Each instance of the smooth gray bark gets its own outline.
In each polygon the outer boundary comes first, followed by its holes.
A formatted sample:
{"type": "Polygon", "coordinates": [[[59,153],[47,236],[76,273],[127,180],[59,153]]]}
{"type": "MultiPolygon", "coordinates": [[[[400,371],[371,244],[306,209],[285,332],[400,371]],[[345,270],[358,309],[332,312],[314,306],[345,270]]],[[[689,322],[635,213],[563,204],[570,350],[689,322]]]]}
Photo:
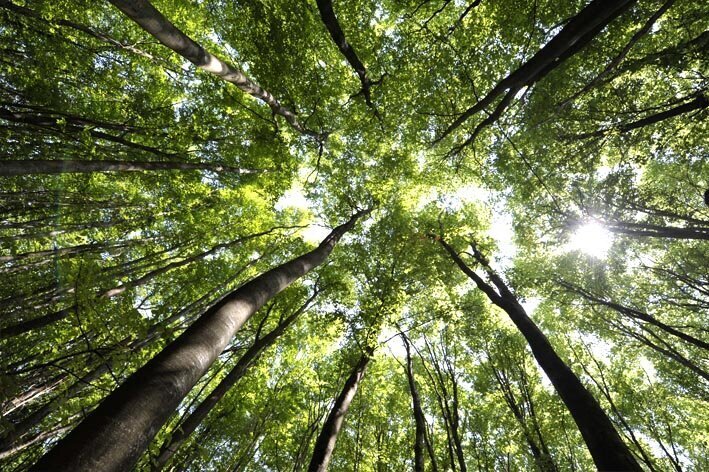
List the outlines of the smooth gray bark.
{"type": "Polygon", "coordinates": [[[336,399],[317,439],[314,448],[310,464],[308,468],[308,472],[326,472],[336,444],[337,438],[343,424],[350,405],[357,391],[360,382],[364,375],[372,354],[371,351],[363,353],[354,369],[348,378],[341,392],[336,399]]]}
{"type": "Polygon", "coordinates": [[[528,315],[515,296],[503,281],[490,267],[486,260],[473,245],[474,258],[484,269],[495,288],[486,282],[462,260],[455,250],[440,237],[433,236],[440,243],[456,264],[485,293],[492,303],[504,310],[526,340],[536,360],[549,379],[576,423],[597,468],[603,471],[641,471],[642,469],[616,430],[611,421],[598,402],[584,386],[576,375],[559,356],[545,335],[528,315]]]}
{"type": "Polygon", "coordinates": [[[248,77],[240,70],[216,57],[209,52],[179,29],[166,18],[147,0],[109,0],[112,4],[160,42],[198,67],[217,76],[226,81],[235,85],[244,92],[266,103],[271,109],[273,113],[284,117],[291,127],[301,133],[319,138],[321,136],[303,126],[292,111],[285,107],[270,93],[262,88],[248,77]]]}
{"type": "Polygon", "coordinates": [[[162,425],[166,422],[182,400],[209,368],[250,316],[270,299],[298,279],[325,261],[343,234],[352,228],[358,219],[370,211],[366,210],[357,213],[347,222],[334,229],[316,249],[270,270],[241,286],[207,311],[181,335],[130,377],[114,391],[70,433],[34,465],[33,471],[126,471],[133,467],[162,425]]]}
{"type": "Polygon", "coordinates": [[[254,174],[262,172],[262,170],[246,169],[207,163],[167,162],[132,161],[118,161],[98,160],[94,161],[82,160],[36,160],[0,160],[0,176],[12,176],[21,175],[108,172],[147,171],[174,170],[204,170],[216,172],[224,172],[240,174],[254,174]]]}

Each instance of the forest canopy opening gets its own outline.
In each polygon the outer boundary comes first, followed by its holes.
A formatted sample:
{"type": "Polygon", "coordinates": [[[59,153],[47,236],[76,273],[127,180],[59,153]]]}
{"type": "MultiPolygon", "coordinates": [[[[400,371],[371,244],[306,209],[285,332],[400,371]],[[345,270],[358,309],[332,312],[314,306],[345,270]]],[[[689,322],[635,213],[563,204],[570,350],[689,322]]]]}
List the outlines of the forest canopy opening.
{"type": "Polygon", "coordinates": [[[108,0],[0,0],[0,469],[10,471],[301,471],[415,472],[625,470],[654,472],[709,471],[709,228],[707,139],[709,4],[688,0],[233,0],[108,0]]]}

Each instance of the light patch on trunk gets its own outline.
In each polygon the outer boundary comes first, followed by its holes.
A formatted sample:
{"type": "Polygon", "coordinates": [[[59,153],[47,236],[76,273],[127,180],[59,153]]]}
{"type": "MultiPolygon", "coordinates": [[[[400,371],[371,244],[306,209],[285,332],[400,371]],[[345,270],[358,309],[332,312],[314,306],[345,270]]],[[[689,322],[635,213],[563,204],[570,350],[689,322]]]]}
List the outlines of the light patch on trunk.
{"type": "Polygon", "coordinates": [[[227,68],[226,68],[224,63],[212,54],[209,54],[209,58],[208,62],[200,67],[204,70],[211,73],[218,75],[225,73],[227,68]]]}

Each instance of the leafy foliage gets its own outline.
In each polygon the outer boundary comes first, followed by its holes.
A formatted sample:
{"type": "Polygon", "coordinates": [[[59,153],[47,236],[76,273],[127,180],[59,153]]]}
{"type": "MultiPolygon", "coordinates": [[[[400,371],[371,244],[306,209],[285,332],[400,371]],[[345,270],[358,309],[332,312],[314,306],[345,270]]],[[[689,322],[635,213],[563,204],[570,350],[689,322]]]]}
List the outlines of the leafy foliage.
{"type": "Polygon", "coordinates": [[[356,210],[373,206],[372,214],[342,240],[325,265],[272,300],[242,329],[156,437],[137,467],[149,471],[161,447],[263,332],[270,331],[321,287],[316,300],[250,368],[171,458],[170,465],[187,470],[304,470],[329,407],[363,351],[374,347],[374,356],[347,415],[331,464],[331,470],[396,471],[412,468],[415,426],[401,334],[412,343],[412,366],[426,422],[426,470],[591,470],[594,465],[574,422],[512,322],[475,287],[436,242],[442,237],[476,270],[472,246],[486,256],[561,356],[601,405],[644,470],[709,470],[709,324],[709,210],[702,198],[709,185],[707,153],[707,5],[689,0],[634,2],[585,45],[513,95],[505,112],[477,132],[476,126],[494,113],[497,101],[440,139],[458,117],[548,44],[587,2],[386,0],[332,3],[340,25],[373,80],[370,105],[358,92],[363,85],[327,32],[314,1],[251,0],[153,3],[166,18],[206,50],[240,69],[320,137],[299,132],[266,104],[187,62],[106,2],[0,0],[0,164],[67,160],[65,173],[0,172],[0,397],[2,470],[26,470],[108,394],[222,297],[249,279],[304,252],[356,210]],[[202,164],[202,170],[70,173],[68,160],[202,164]],[[582,239],[592,221],[613,241],[603,257],[583,252],[600,241],[582,239]]]}

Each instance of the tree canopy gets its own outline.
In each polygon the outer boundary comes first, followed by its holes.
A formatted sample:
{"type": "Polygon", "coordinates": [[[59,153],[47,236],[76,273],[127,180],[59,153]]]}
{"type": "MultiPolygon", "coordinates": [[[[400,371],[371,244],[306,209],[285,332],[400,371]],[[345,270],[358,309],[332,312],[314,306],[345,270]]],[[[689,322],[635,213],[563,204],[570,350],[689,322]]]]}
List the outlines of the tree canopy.
{"type": "Polygon", "coordinates": [[[384,471],[557,471],[586,470],[709,471],[709,144],[707,137],[709,16],[707,3],[687,0],[381,0],[91,1],[81,0],[0,0],[0,466],[1,470],[384,471]]]}

